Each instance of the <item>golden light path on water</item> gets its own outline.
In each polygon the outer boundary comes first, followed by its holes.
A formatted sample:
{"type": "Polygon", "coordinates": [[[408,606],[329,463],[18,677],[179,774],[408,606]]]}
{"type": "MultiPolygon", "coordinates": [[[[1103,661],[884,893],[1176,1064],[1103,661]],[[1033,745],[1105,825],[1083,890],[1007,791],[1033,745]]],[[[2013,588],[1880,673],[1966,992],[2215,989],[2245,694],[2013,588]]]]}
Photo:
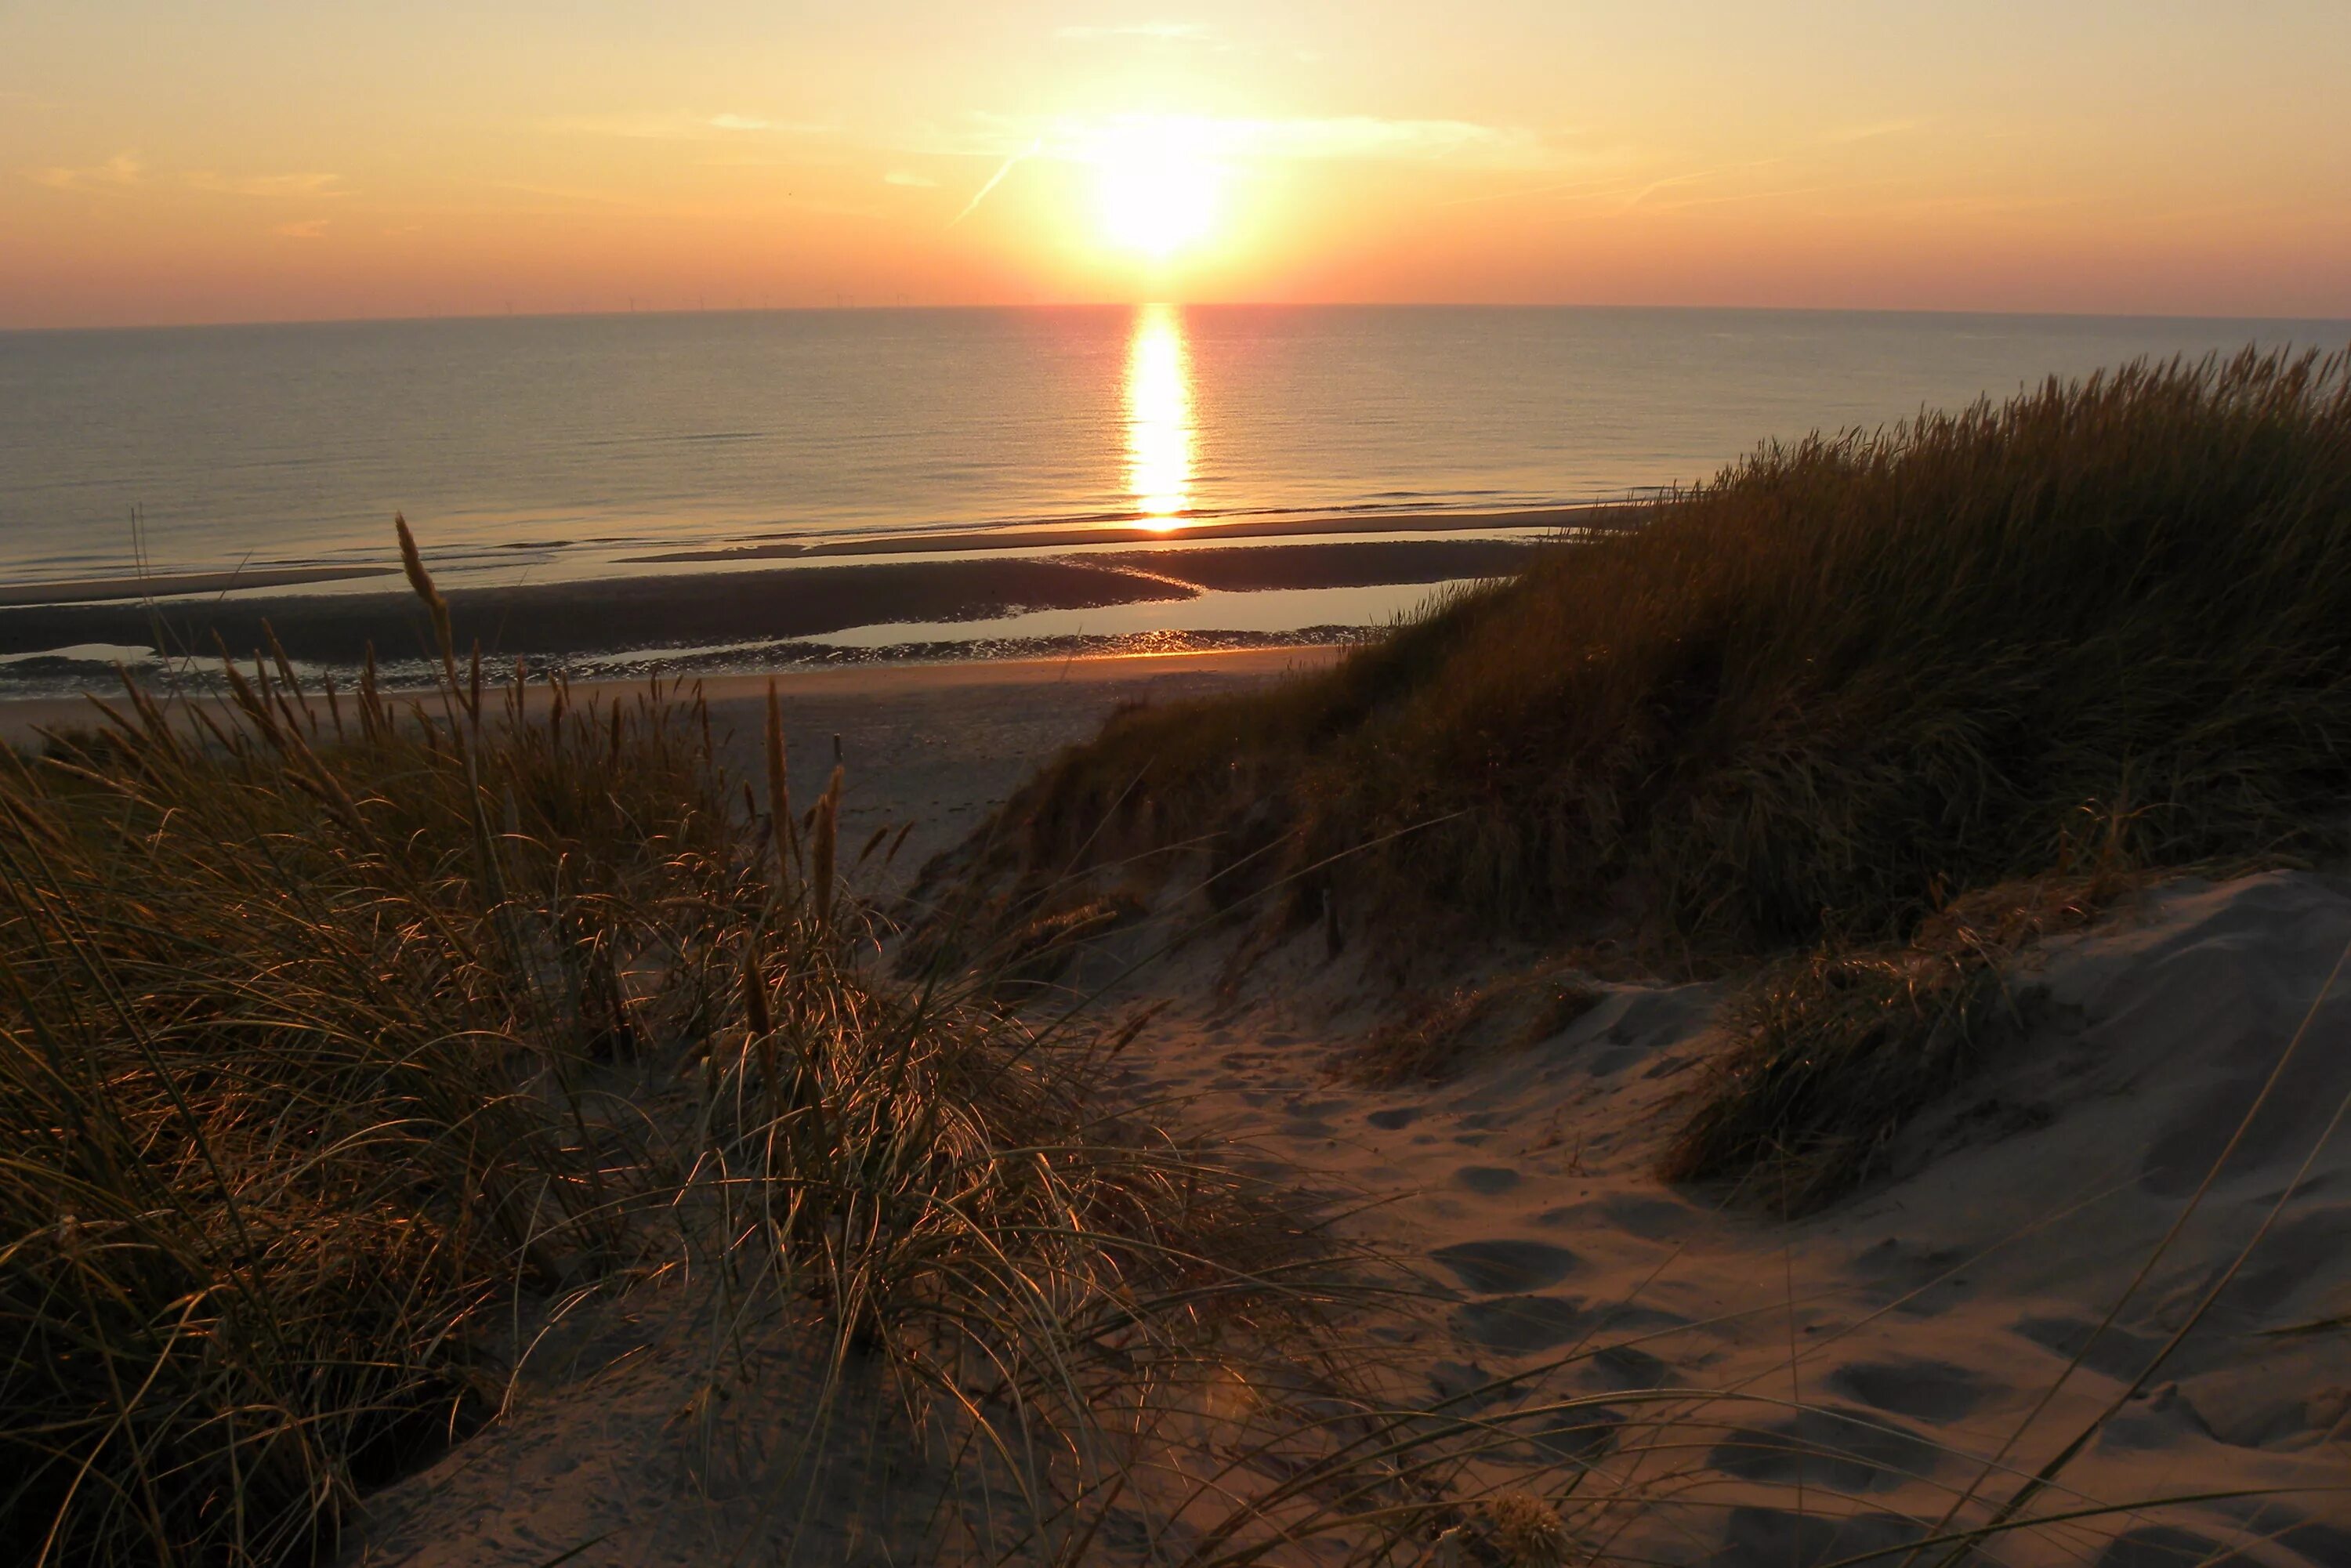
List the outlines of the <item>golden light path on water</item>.
{"type": "Polygon", "coordinates": [[[1125,391],[1129,487],[1144,524],[1155,528],[1175,528],[1189,506],[1194,432],[1188,355],[1180,308],[1168,304],[1147,304],[1137,309],[1130,348],[1125,391]]]}

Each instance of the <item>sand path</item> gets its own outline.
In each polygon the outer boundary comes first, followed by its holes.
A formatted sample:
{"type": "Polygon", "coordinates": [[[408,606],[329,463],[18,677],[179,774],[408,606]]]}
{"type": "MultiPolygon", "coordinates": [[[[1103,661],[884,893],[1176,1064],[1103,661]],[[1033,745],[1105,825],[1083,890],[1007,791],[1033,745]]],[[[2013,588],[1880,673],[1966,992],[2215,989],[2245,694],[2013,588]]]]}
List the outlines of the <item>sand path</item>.
{"type": "Polygon", "coordinates": [[[2003,1539],[1997,1561],[2121,1568],[2351,1563],[2351,1130],[2327,1131],[2351,1092],[2351,987],[2328,977],[2351,940],[2351,885],[2283,872],[2223,884],[2179,883],[2091,933],[2053,943],[2021,984],[2047,990],[2042,1022],[1988,1074],[1901,1135],[1892,1180],[1814,1218],[1787,1224],[1658,1183],[1650,1173],[1697,1071],[1718,1047],[1716,987],[1605,986],[1603,1003],[1549,1040],[1480,1061],[1451,1081],[1374,1091],[1332,1077],[1331,1062],[1364,1020],[1314,936],[1271,958],[1234,1011],[1205,1008],[1194,985],[1142,1045],[1134,1091],[1174,1097],[1262,1154],[1388,1200],[1363,1223],[1454,1293],[1446,1330],[1424,1346],[1428,1393],[1437,1397],[1539,1367],[1525,1400],[1602,1399],[1555,1420],[1554,1447],[1583,1455],[1611,1485],[1648,1500],[1614,1544],[1635,1560],[1760,1568],[1823,1564],[1916,1538],[1965,1491],[2000,1500],[2124,1393],[2265,1222],[2270,1230],[2200,1322],[2040,1502],[2038,1512],[2237,1490],[2288,1492],[2121,1514],[2003,1539]],[[2236,1153],[2146,1281],[2129,1290],[2299,1031],[2301,1042],[2236,1153]]]}
{"type": "MultiPolygon", "coordinates": [[[[2210,1493],[2273,1490],[2058,1525],[1998,1542],[2000,1563],[2126,1568],[2332,1568],[2351,1557],[2351,1134],[2326,1134],[2351,1086],[2351,986],[2329,976],[2351,939],[2351,883],[2303,872],[2175,884],[2090,932],[2050,942],[2023,983],[2048,993],[2032,1036],[1898,1140],[1892,1179],[1819,1217],[1788,1224],[1661,1185],[1649,1174],[1685,1092],[1715,1049],[1718,987],[1605,985],[1601,1004],[1548,1040],[1478,1056],[1447,1082],[1364,1089],[1329,1071],[1373,1017],[1353,970],[1312,935],[1265,958],[1234,1006],[1211,1001],[1218,952],[1179,955],[1139,981],[1174,1004],[1132,1051],[1128,1087],[1138,1099],[1168,1100],[1302,1182],[1339,1182],[1384,1201],[1353,1223],[1422,1270],[1445,1298],[1404,1350],[1434,1398],[1532,1369],[1522,1400],[1581,1400],[1535,1436],[1636,1506],[1607,1515],[1612,1560],[1741,1568],[1817,1568],[1915,1538],[1963,1494],[1998,1499],[2124,1395],[2264,1222],[2268,1232],[2192,1332],[2039,1502],[2039,1512],[2210,1493]],[[2297,1034],[2301,1044],[2193,1216],[2132,1288],[2297,1034]]],[[[758,1452],[714,1470],[684,1456],[674,1406],[701,1364],[691,1334],[651,1310],[615,1341],[584,1347],[534,1403],[381,1499],[364,1561],[426,1564],[534,1563],[594,1538],[576,1563],[683,1563],[774,1551],[795,1532],[757,1494],[758,1452]]],[[[1055,747],[1086,736],[1117,703],[1193,695],[1277,674],[1287,654],[953,671],[854,671],[787,685],[795,790],[820,788],[837,732],[850,771],[846,841],[914,819],[920,826],[884,885],[968,831],[1055,747]]],[[[736,772],[755,773],[762,682],[712,690],[736,772]]],[[[798,1373],[766,1367],[745,1391],[776,1411],[758,1448],[789,1442],[798,1373]]],[[[796,1561],[884,1561],[864,1543],[812,1534],[796,1561]]],[[[880,1441],[828,1484],[870,1487],[891,1467],[880,1441]]]]}

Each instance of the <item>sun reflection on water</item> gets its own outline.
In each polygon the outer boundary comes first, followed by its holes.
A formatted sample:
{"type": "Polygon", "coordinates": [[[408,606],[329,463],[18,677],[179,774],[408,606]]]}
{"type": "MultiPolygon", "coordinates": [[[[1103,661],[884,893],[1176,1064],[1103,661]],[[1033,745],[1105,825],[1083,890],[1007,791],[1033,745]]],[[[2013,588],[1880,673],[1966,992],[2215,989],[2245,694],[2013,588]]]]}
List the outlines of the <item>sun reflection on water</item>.
{"type": "Polygon", "coordinates": [[[1194,427],[1188,358],[1180,308],[1167,304],[1150,304],[1138,308],[1130,349],[1125,389],[1129,486],[1141,518],[1147,528],[1176,528],[1190,504],[1194,427]]]}

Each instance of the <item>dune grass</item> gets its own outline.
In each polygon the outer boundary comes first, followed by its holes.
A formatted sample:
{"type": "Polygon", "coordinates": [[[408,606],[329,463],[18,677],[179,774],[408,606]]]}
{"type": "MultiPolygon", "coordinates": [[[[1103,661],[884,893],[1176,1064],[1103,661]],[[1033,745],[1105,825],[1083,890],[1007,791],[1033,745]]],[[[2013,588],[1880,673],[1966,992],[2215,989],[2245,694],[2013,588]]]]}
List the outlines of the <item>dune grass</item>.
{"type": "MultiPolygon", "coordinates": [[[[1197,1560],[1252,1561],[1288,1531],[1399,1541],[1460,1500],[1395,1464],[1375,1350],[1342,1329],[1348,1312],[1397,1286],[1332,1241],[1320,1198],[1247,1175],[1120,1101],[1109,1074],[1134,1031],[1059,1006],[1008,1007],[1003,964],[1032,960],[1036,945],[897,975],[880,957],[888,927],[853,895],[834,836],[845,779],[798,807],[786,793],[781,715],[769,701],[766,792],[726,778],[701,702],[655,686],[632,703],[579,702],[560,681],[486,693],[479,660],[459,661],[424,565],[403,536],[413,580],[441,632],[441,688],[419,698],[304,690],[282,657],[223,667],[224,701],[159,703],[139,689],[37,757],[0,759],[0,1299],[13,1350],[0,1376],[0,1523],[28,1562],[283,1563],[330,1558],[370,1489],[424,1463],[508,1406],[531,1323],[592,1310],[600,1293],[685,1290],[726,1351],[678,1413],[709,1427],[752,1343],[813,1367],[816,1406],[858,1404],[949,1478],[930,1512],[864,1521],[870,1536],[977,1561],[1088,1561],[1106,1529],[1180,1530],[1197,1560]]],[[[855,1440],[822,1422],[773,1489],[839,1522],[905,1500],[820,1490],[826,1444],[855,1440]]]]}
{"type": "Polygon", "coordinates": [[[1050,766],[1001,816],[989,845],[995,874],[1048,883],[1095,867],[1207,862],[1212,897],[1230,908],[1267,893],[1285,930],[1314,921],[1425,967],[1450,933],[1629,947],[1656,972],[1720,974],[1785,957],[1739,1007],[1747,1044],[1713,1083],[1671,1162],[1677,1174],[1731,1177],[1775,1162],[1774,1190],[1812,1204],[1873,1167],[1867,1150],[1973,1061],[1988,969],[1970,949],[1913,940],[1970,895],[2007,883],[2114,876],[2224,858],[2314,859],[2341,852],[2351,814],[2351,357],[2248,352],[2224,361],[2143,363],[1886,429],[1766,446],[1711,481],[1656,503],[1640,527],[1562,545],[1520,576],[1451,597],[1324,672],[1254,693],[1127,711],[1050,766]]]}
{"type": "Polygon", "coordinates": [[[1912,1117],[1959,1085],[1991,1052],[2023,1033],[2037,997],[2013,970],[2017,955],[2043,936],[2082,927],[2138,880],[2110,872],[1971,892],[1924,923],[1910,941],[1894,946],[1826,945],[1769,966],[1734,995],[1722,1024],[1731,1045],[1714,1060],[1661,1172],[1670,1181],[1730,1181],[1753,1206],[1791,1217],[1811,1212],[1886,1169],[1892,1140],[1912,1117]]]}
{"type": "Polygon", "coordinates": [[[306,703],[258,663],[223,718],[133,695],[96,729],[0,766],[0,1308],[14,1348],[0,1379],[0,1527],[36,1562],[298,1562],[328,1548],[356,1490],[428,1455],[496,1404],[496,1372],[475,1360],[494,1302],[590,1277],[627,1249],[626,1207],[644,1162],[626,1126],[594,1105],[598,1065],[705,1021],[732,973],[715,908],[735,895],[729,821],[688,708],[661,704],[562,714],[552,725],[486,725],[462,685],[403,711],[372,690],[306,703]]]}
{"type": "MultiPolygon", "coordinates": [[[[1126,1034],[1050,1004],[1039,949],[1123,916],[1138,853],[1208,851],[1214,900],[1238,912],[1256,892],[1350,938],[1426,917],[1541,935],[1628,926],[1677,962],[1719,965],[1820,947],[1752,1008],[1751,1055],[1724,1072],[1678,1156],[1694,1176],[1792,1155],[1834,1186],[1876,1146],[1853,1120],[1935,1092],[1992,1015],[1991,961],[2022,929],[1967,900],[2005,881],[2333,848],[2351,764],[2351,390],[2343,361],[2140,369],[1887,434],[1767,451],[1626,534],[1563,549],[1522,578],[1462,597],[1322,675],[1242,699],[1124,714],[1016,801],[998,850],[1068,894],[1012,940],[916,943],[908,974],[878,962],[887,928],[852,895],[834,837],[844,780],[805,806],[789,800],[774,710],[764,800],[718,768],[706,709],[654,687],[635,704],[577,704],[559,682],[487,698],[409,540],[410,576],[438,629],[441,689],[421,700],[302,690],[282,658],[226,669],[227,708],[130,699],[36,759],[0,759],[0,1305],[14,1349],[0,1377],[0,1522],[33,1562],[305,1563],[333,1552],[360,1497],[494,1415],[516,1370],[498,1327],[523,1308],[627,1285],[698,1284],[737,1325],[784,1324],[832,1368],[874,1371],[927,1450],[1002,1485],[985,1512],[920,1521],[978,1559],[1081,1562],[1134,1522],[1174,1561],[1242,1563],[1320,1537],[1344,1561],[1542,1561],[1682,1481],[1729,1394],[1429,1405],[1385,1378],[1379,1336],[1345,1332],[1365,1302],[1409,1315],[1410,1291],[1333,1248],[1315,1201],[1259,1182],[1119,1103],[1111,1071],[1126,1034]],[[1113,893],[1059,879],[1115,866],[1113,893]]],[[[1438,1006],[1389,1055],[1411,1073],[1500,1003],[1438,1006]]],[[[1547,979],[1524,1005],[1551,1020],[1586,998],[1547,979]]]]}
{"type": "Polygon", "coordinates": [[[2351,365],[2343,358],[2247,354],[2224,363],[2139,365],[1883,431],[1768,446],[1712,481],[1657,504],[1643,526],[1560,548],[1520,577],[1463,594],[1322,673],[1265,692],[1131,711],[1051,768],[1008,812],[1005,845],[1030,864],[1054,868],[1207,838],[1241,884],[1306,871],[1300,903],[1335,883],[1343,918],[1437,911],[1483,928],[1544,935],[1634,919],[1663,956],[1746,956],[1836,937],[1895,941],[1954,894],[2101,854],[2145,864],[2335,845],[2351,766],[2351,365]]]}

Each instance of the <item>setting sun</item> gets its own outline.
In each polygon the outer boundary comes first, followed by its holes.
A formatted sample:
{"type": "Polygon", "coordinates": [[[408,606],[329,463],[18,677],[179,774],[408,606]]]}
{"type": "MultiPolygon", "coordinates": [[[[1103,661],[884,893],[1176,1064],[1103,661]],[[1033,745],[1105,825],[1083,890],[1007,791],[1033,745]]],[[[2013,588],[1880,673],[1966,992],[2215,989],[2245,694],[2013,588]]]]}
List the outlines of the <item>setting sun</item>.
{"type": "Polygon", "coordinates": [[[1223,173],[1180,121],[1155,120],[1128,123],[1103,136],[1088,158],[1095,165],[1098,208],[1103,237],[1114,247],[1162,261],[1207,240],[1216,224],[1223,173]]]}

